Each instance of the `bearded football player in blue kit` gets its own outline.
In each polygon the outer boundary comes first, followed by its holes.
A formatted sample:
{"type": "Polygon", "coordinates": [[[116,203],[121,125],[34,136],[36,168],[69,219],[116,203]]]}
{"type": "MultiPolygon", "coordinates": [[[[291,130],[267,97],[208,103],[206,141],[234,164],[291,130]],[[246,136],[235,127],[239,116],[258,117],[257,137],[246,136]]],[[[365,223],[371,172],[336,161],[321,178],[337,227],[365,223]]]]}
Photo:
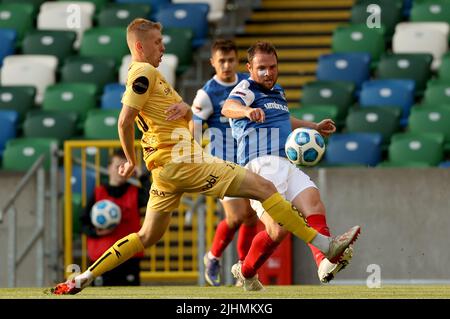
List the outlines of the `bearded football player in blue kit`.
{"type": "MultiPolygon", "coordinates": [[[[247,67],[250,73],[250,78],[242,81],[231,92],[222,109],[222,114],[232,119],[231,124],[233,135],[238,144],[237,159],[239,164],[273,182],[277,189],[303,216],[309,225],[323,235],[331,236],[326,220],[325,207],[321,200],[318,188],[310,178],[287,159],[284,151],[286,139],[293,129],[300,127],[307,127],[315,129],[324,136],[328,136],[337,130],[334,123],[331,119],[326,119],[318,123],[300,120],[290,116],[287,102],[282,87],[276,84],[278,73],[278,60],[276,50],[269,42],[258,42],[248,50],[248,60],[247,67]]],[[[257,271],[270,256],[288,232],[276,222],[271,217],[258,202],[250,200],[250,204],[266,227],[266,231],[257,234],[244,261],[233,265],[232,270],[233,275],[244,282],[244,290],[260,290],[264,288],[257,278],[257,271]]],[[[330,262],[323,253],[309,244],[318,268],[318,275],[321,282],[329,282],[337,272],[347,265],[352,256],[352,247],[347,249],[342,259],[336,263],[330,262]]]]}

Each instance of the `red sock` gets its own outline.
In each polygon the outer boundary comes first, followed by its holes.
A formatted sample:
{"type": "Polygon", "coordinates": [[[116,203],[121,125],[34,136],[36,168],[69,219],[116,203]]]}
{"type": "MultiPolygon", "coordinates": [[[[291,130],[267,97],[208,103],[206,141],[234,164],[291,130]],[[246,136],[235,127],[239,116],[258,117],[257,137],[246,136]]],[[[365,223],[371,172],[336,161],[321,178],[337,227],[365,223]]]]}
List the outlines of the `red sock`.
{"type": "Polygon", "coordinates": [[[238,236],[237,245],[237,250],[240,262],[244,260],[251,246],[252,241],[255,236],[256,236],[257,232],[257,225],[249,226],[242,224],[240,227],[238,236]]]}
{"type": "MultiPolygon", "coordinates": [[[[326,222],[326,216],[321,214],[314,214],[307,217],[306,218],[307,223],[313,228],[323,235],[330,236],[330,232],[326,222]]],[[[319,266],[321,261],[325,258],[324,254],[318,249],[312,245],[308,244],[311,250],[317,266],[319,266]]]]}
{"type": "Polygon", "coordinates": [[[278,246],[279,244],[271,239],[265,230],[260,232],[253,238],[252,244],[244,261],[242,265],[242,273],[244,277],[249,278],[255,276],[258,270],[270,256],[278,246]]]}
{"type": "Polygon", "coordinates": [[[236,229],[233,229],[228,226],[225,220],[222,220],[218,225],[215,234],[212,245],[211,252],[215,257],[221,257],[225,249],[228,245],[233,239],[236,229]]]}

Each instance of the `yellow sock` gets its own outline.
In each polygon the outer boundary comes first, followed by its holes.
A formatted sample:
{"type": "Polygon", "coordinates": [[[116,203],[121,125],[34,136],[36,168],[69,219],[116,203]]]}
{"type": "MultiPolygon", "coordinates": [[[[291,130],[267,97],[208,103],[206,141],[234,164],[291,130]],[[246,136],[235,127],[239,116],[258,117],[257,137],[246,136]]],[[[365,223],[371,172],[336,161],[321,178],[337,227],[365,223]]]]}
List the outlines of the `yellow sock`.
{"type": "Polygon", "coordinates": [[[299,213],[292,205],[289,201],[285,200],[279,193],[275,193],[272,195],[262,203],[262,205],[267,213],[278,223],[286,229],[307,243],[311,242],[312,239],[317,235],[317,231],[312,228],[308,225],[303,217],[299,213]]]}
{"type": "Polygon", "coordinates": [[[119,240],[115,243],[98,259],[95,262],[89,269],[96,278],[106,272],[111,270],[118,266],[133,256],[138,252],[142,251],[144,247],[141,242],[137,233],[133,233],[119,240]]]}

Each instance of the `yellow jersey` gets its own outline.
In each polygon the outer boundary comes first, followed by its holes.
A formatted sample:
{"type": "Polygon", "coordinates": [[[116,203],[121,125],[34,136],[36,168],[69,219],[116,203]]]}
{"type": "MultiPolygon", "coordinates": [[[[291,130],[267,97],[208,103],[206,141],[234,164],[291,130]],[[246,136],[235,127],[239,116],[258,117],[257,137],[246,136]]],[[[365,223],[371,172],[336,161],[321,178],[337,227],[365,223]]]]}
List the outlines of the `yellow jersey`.
{"type": "MultiPolygon", "coordinates": [[[[158,150],[165,149],[170,149],[179,142],[178,133],[180,129],[189,131],[188,123],[185,118],[172,121],[167,121],[165,117],[169,116],[165,112],[168,107],[174,104],[182,102],[182,98],[179,95],[154,66],[145,62],[137,62],[133,61],[129,67],[125,93],[122,98],[122,104],[133,108],[139,110],[139,114],[136,118],[137,125],[143,134],[141,144],[145,151],[149,154],[159,153],[158,150]]],[[[151,169],[155,166],[152,160],[148,168],[151,169]]]]}

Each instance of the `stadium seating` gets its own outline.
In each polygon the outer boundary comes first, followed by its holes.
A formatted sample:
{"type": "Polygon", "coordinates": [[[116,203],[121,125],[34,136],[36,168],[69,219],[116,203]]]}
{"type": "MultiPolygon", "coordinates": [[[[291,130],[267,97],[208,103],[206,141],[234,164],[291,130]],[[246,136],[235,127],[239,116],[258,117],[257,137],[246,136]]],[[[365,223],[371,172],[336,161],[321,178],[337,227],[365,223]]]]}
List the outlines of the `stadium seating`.
{"type": "Polygon", "coordinates": [[[178,58],[177,74],[180,74],[187,70],[191,66],[193,59],[193,55],[191,45],[193,37],[193,33],[191,29],[187,28],[163,28],[163,41],[165,48],[165,54],[175,54],[178,58]]]}
{"type": "Polygon", "coordinates": [[[353,96],[355,88],[354,84],[350,82],[330,81],[313,81],[305,84],[302,89],[301,103],[302,107],[310,105],[335,105],[337,109],[336,121],[343,122],[347,114],[349,108],[354,102],[354,98],[353,96]]]}
{"type": "Polygon", "coordinates": [[[433,81],[429,81],[427,87],[425,91],[424,96],[422,103],[426,105],[435,105],[433,106],[442,105],[450,105],[450,82],[433,81]]]}
{"type": "Polygon", "coordinates": [[[49,30],[45,31],[41,30],[35,30],[26,35],[22,43],[22,54],[31,54],[52,55],[57,57],[60,64],[66,57],[74,55],[74,43],[76,39],[76,33],[73,31],[59,31],[49,30]]]}
{"type": "Polygon", "coordinates": [[[23,124],[23,133],[24,137],[34,137],[53,138],[57,140],[61,148],[64,140],[67,140],[75,136],[76,132],[76,124],[77,116],[75,115],[64,112],[36,111],[34,112],[29,112],[23,124]]]}
{"type": "Polygon", "coordinates": [[[319,58],[316,75],[318,81],[345,81],[352,82],[358,91],[363,82],[369,79],[370,75],[370,55],[367,53],[357,53],[341,53],[321,55],[319,58]]]}
{"type": "Polygon", "coordinates": [[[433,21],[450,23],[450,2],[442,1],[426,1],[422,2],[416,1],[413,5],[411,12],[410,19],[411,22],[429,22],[433,21]]]}
{"type": "Polygon", "coordinates": [[[151,16],[150,16],[154,21],[156,13],[163,7],[167,5],[170,5],[171,1],[172,0],[116,0],[115,2],[123,4],[131,4],[129,3],[144,4],[149,5],[151,9],[151,16]]]}
{"type": "Polygon", "coordinates": [[[391,137],[394,133],[398,131],[400,127],[399,122],[401,110],[397,108],[363,107],[365,108],[359,108],[351,109],[346,119],[346,123],[345,127],[347,132],[355,133],[356,132],[379,133],[383,136],[382,144],[383,148],[387,147],[391,137]]]}
{"type": "Polygon", "coordinates": [[[360,52],[369,53],[371,58],[371,62],[376,63],[379,59],[381,55],[385,50],[384,27],[376,28],[370,28],[365,24],[355,24],[357,25],[339,26],[334,30],[332,40],[332,52],[337,53],[347,53],[360,52]]]}
{"type": "Polygon", "coordinates": [[[426,133],[422,132],[420,133],[398,133],[393,135],[391,143],[388,150],[388,161],[391,166],[398,166],[409,165],[410,162],[417,163],[424,163],[425,165],[436,166],[443,160],[443,146],[444,136],[434,133],[426,133]]]}
{"type": "Polygon", "coordinates": [[[3,155],[3,164],[2,166],[4,170],[15,171],[27,171],[42,154],[47,155],[43,165],[47,170],[50,166],[50,155],[51,145],[57,145],[57,140],[49,138],[18,138],[14,139],[10,139],[7,143],[3,155]]]}
{"type": "Polygon", "coordinates": [[[33,5],[25,3],[0,3],[0,28],[11,29],[16,30],[16,34],[18,42],[19,45],[21,41],[26,33],[33,28],[34,18],[34,9],[33,5]]]}
{"type": "Polygon", "coordinates": [[[0,157],[1,159],[6,144],[8,140],[15,138],[17,134],[17,125],[19,116],[17,111],[9,110],[0,110],[0,128],[1,126],[0,135],[0,157]]]}
{"type": "Polygon", "coordinates": [[[439,133],[444,135],[444,151],[450,151],[450,109],[444,107],[434,106],[435,107],[429,106],[431,107],[412,107],[409,119],[409,125],[408,127],[409,131],[418,133],[425,132],[430,132],[439,133]]]}
{"type": "Polygon", "coordinates": [[[40,6],[46,1],[44,0],[2,0],[1,3],[6,4],[24,4],[31,5],[33,8],[33,17],[35,17],[39,11],[40,6]]]}
{"type": "Polygon", "coordinates": [[[426,86],[426,84],[431,75],[431,71],[430,69],[433,58],[432,54],[423,54],[417,53],[415,54],[387,54],[380,59],[377,69],[377,79],[411,79],[415,81],[416,94],[421,96],[426,86]]]}
{"type": "Polygon", "coordinates": [[[380,10],[379,15],[381,23],[385,29],[386,36],[391,37],[394,32],[396,24],[401,21],[402,17],[402,9],[403,5],[402,1],[382,0],[376,1],[367,1],[359,2],[355,3],[352,7],[351,14],[351,24],[362,24],[367,22],[368,17],[374,14],[372,10],[369,11],[369,6],[374,4],[379,6],[380,10]]]}
{"type": "Polygon", "coordinates": [[[226,0],[172,0],[172,3],[176,4],[181,3],[205,3],[209,4],[209,12],[207,17],[209,22],[213,23],[217,23],[219,20],[223,18],[225,10],[226,0]]]}
{"type": "Polygon", "coordinates": [[[414,96],[415,82],[412,80],[372,80],[363,83],[360,95],[359,104],[363,107],[371,106],[386,107],[394,107],[401,108],[402,112],[400,120],[400,125],[403,127],[407,126],[410,109],[414,102],[414,96]]]}
{"type": "Polygon", "coordinates": [[[42,4],[37,18],[37,29],[42,30],[51,30],[74,31],[77,33],[77,38],[74,44],[75,49],[79,49],[82,39],[84,31],[93,27],[93,19],[95,11],[95,6],[92,2],[74,1],[69,2],[61,1],[49,1],[42,4]]]}
{"type": "Polygon", "coordinates": [[[86,57],[74,56],[66,59],[61,69],[61,82],[86,82],[95,84],[100,92],[107,83],[117,82],[117,78],[115,68],[115,63],[113,59],[94,57],[86,57]]]}
{"type": "Polygon", "coordinates": [[[433,55],[432,70],[437,70],[441,63],[442,56],[448,49],[449,25],[444,22],[401,22],[396,25],[396,29],[392,41],[392,51],[395,53],[429,53],[433,55]]]}
{"type": "Polygon", "coordinates": [[[355,165],[376,166],[381,160],[381,146],[382,138],[381,134],[375,133],[338,133],[331,136],[328,141],[327,150],[325,154],[325,163],[328,165],[350,165],[357,164],[355,165]]]}
{"type": "Polygon", "coordinates": [[[127,27],[130,22],[136,18],[149,18],[151,8],[149,4],[137,3],[110,3],[99,12],[97,19],[99,27],[127,27]]]}
{"type": "Polygon", "coordinates": [[[119,66],[123,57],[129,53],[129,51],[126,39],[126,29],[122,27],[96,27],[85,31],[83,35],[83,39],[81,43],[79,54],[85,57],[94,57],[101,58],[105,57],[114,59],[116,67],[119,66]]]}
{"type": "Polygon", "coordinates": [[[299,108],[295,108],[290,110],[291,116],[308,121],[319,122],[324,119],[328,118],[336,121],[338,112],[338,107],[335,105],[307,105],[299,108]]]}
{"type": "Polygon", "coordinates": [[[114,89],[107,89],[107,87],[112,85],[106,85],[103,93],[101,97],[101,103],[100,107],[103,109],[121,109],[122,105],[121,99],[122,99],[123,94],[125,91],[125,86],[121,85],[114,85],[114,89]]]}
{"type": "Polygon", "coordinates": [[[442,58],[442,62],[438,70],[437,71],[439,80],[444,81],[450,82],[450,52],[447,52],[442,58]]]}
{"type": "Polygon", "coordinates": [[[56,82],[56,72],[58,61],[55,56],[47,55],[9,55],[4,60],[4,64],[1,70],[1,82],[2,86],[28,86],[30,85],[36,87],[35,103],[40,104],[42,101],[44,92],[47,86],[56,82]]]}
{"type": "Polygon", "coordinates": [[[12,110],[17,111],[19,116],[18,121],[21,122],[28,110],[30,110],[34,105],[35,96],[36,92],[36,88],[32,86],[0,86],[0,110],[12,110]]]}
{"type": "Polygon", "coordinates": [[[17,32],[13,29],[0,29],[0,43],[2,43],[2,45],[0,48],[0,67],[2,66],[4,57],[10,55],[14,54],[15,50],[17,32]]]}
{"type": "MultiPolygon", "coordinates": [[[[164,6],[156,15],[156,20],[162,23],[165,28],[189,28],[193,30],[192,48],[196,49],[202,46],[206,41],[208,34],[208,22],[207,17],[209,10],[209,5],[206,3],[184,3],[182,4],[175,4],[164,6]]],[[[185,48],[187,51],[189,48],[185,48]]]]}
{"type": "Polygon", "coordinates": [[[97,106],[97,87],[95,84],[87,83],[60,83],[48,87],[45,93],[42,109],[45,110],[72,112],[76,113],[80,121],[84,121],[86,117],[87,112],[97,106]]]}
{"type": "Polygon", "coordinates": [[[85,138],[90,139],[111,139],[118,140],[117,121],[120,110],[91,110],[88,114],[86,120],[84,124],[84,134],[85,138]]]}

